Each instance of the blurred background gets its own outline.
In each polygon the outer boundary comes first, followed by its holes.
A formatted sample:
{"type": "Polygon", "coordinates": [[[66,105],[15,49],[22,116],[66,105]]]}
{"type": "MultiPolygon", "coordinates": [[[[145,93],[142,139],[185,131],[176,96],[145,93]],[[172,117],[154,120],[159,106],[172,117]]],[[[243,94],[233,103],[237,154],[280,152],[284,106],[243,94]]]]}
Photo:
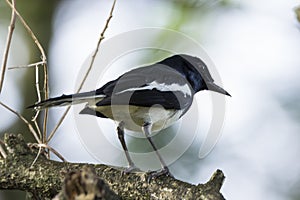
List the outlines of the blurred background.
{"type": "MultiPolygon", "coordinates": [[[[206,182],[216,169],[220,169],[225,173],[226,179],[221,191],[226,199],[247,199],[300,200],[300,164],[299,160],[300,146],[300,56],[300,26],[294,10],[297,6],[297,2],[282,0],[275,1],[217,0],[129,0],[117,2],[113,17],[105,36],[109,39],[121,33],[139,28],[152,27],[168,28],[183,33],[197,41],[202,46],[213,61],[222,79],[223,86],[234,97],[226,99],[226,117],[223,127],[222,136],[213,151],[203,159],[198,159],[198,150],[204,136],[196,137],[192,144],[180,158],[169,167],[176,178],[195,184],[206,182]]],[[[111,7],[112,1],[81,0],[65,1],[52,0],[48,2],[33,0],[17,1],[17,8],[39,39],[47,53],[50,75],[50,97],[74,92],[78,74],[87,57],[94,49],[111,7]]],[[[34,112],[25,108],[37,101],[34,82],[34,69],[29,69],[7,70],[3,90],[0,96],[0,100],[21,113],[30,121],[34,112]]],[[[85,148],[76,132],[72,115],[68,116],[56,134],[50,144],[70,162],[97,162],[85,148]]],[[[9,66],[22,65],[40,61],[40,54],[29,36],[20,23],[17,22],[9,58],[9,66]]],[[[6,132],[21,133],[28,129],[12,114],[0,106],[0,135],[6,132]]],[[[5,1],[0,0],[0,56],[2,59],[11,11],[5,1]]],[[[25,199],[25,193],[17,191],[1,191],[0,199],[25,199]]],[[[53,128],[64,109],[55,109],[50,112],[49,131],[53,128]]],[[[195,100],[198,104],[208,97],[208,92],[198,95],[195,100]]],[[[208,127],[209,120],[203,119],[201,126],[208,127]]],[[[153,39],[153,43],[162,42],[163,36],[153,39]]],[[[163,57],[149,54],[154,59],[163,57]]],[[[174,41],[174,45],[183,45],[178,41],[174,41]]],[[[29,133],[26,140],[33,140],[29,133]]],[[[210,110],[203,108],[205,112],[210,110]]]]}

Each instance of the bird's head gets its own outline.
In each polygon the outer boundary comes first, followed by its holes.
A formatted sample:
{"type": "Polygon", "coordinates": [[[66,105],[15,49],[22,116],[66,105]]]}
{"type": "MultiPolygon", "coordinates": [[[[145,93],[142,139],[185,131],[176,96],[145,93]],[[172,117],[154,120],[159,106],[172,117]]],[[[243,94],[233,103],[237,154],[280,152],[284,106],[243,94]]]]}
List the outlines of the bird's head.
{"type": "Polygon", "coordinates": [[[205,63],[199,58],[184,54],[179,54],[167,58],[161,61],[160,64],[168,65],[170,67],[174,69],[184,76],[189,82],[195,93],[196,93],[202,90],[208,90],[220,93],[226,95],[231,96],[228,92],[219,86],[215,84],[213,79],[205,63]]]}

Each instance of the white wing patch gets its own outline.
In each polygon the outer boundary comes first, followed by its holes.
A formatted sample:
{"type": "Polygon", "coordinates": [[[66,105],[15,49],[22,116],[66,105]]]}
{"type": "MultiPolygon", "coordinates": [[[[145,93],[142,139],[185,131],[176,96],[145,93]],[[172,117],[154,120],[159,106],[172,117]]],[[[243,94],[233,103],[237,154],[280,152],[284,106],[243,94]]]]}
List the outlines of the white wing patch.
{"type": "Polygon", "coordinates": [[[191,96],[192,94],[192,92],[188,84],[181,85],[176,83],[174,83],[170,85],[163,83],[159,83],[155,81],[152,82],[146,86],[142,87],[135,88],[131,88],[121,91],[115,94],[120,94],[126,92],[132,91],[145,90],[149,90],[156,89],[163,92],[182,92],[184,95],[185,98],[187,95],[191,96]]]}

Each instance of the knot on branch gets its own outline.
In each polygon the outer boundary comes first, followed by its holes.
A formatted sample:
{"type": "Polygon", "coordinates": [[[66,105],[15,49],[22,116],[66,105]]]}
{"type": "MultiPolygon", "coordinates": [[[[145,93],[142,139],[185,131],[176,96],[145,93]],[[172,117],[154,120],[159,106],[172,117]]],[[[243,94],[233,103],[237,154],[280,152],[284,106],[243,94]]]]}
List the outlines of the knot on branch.
{"type": "Polygon", "coordinates": [[[30,149],[24,140],[23,136],[20,134],[17,135],[9,133],[5,133],[4,136],[4,140],[5,150],[7,151],[7,155],[10,156],[22,155],[26,155],[29,153],[31,153],[31,151],[30,149]]]}
{"type": "Polygon", "coordinates": [[[63,186],[61,192],[53,200],[68,200],[79,199],[86,200],[90,199],[97,200],[113,199],[117,200],[122,198],[117,196],[114,192],[110,190],[106,183],[96,175],[94,169],[88,166],[83,166],[82,169],[75,171],[71,171],[65,175],[65,180],[64,178],[63,186]]]}

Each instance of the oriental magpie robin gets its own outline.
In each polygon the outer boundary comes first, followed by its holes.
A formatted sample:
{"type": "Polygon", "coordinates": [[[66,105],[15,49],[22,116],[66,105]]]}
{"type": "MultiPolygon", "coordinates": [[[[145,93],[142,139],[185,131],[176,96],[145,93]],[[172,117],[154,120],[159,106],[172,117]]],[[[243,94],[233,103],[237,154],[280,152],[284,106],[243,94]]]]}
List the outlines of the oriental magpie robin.
{"type": "Polygon", "coordinates": [[[152,173],[154,177],[163,174],[170,174],[167,166],[157,149],[151,137],[151,132],[158,131],[168,127],[178,120],[187,112],[191,105],[195,94],[202,90],[209,90],[230,96],[230,94],[214,83],[214,82],[205,63],[200,58],[182,54],[178,55],[174,55],[156,63],[151,65],[134,69],[125,73],[116,79],[109,82],[97,90],[93,91],[61,96],[48,99],[30,106],[30,108],[43,109],[48,107],[69,105],[81,103],[86,103],[85,108],[79,113],[92,115],[103,118],[109,118],[118,122],[117,133],[126,156],[129,166],[124,172],[128,172],[139,169],[134,164],[129,154],[124,138],[124,129],[143,132],[154,150],[162,166],[162,170],[152,173]]]}

